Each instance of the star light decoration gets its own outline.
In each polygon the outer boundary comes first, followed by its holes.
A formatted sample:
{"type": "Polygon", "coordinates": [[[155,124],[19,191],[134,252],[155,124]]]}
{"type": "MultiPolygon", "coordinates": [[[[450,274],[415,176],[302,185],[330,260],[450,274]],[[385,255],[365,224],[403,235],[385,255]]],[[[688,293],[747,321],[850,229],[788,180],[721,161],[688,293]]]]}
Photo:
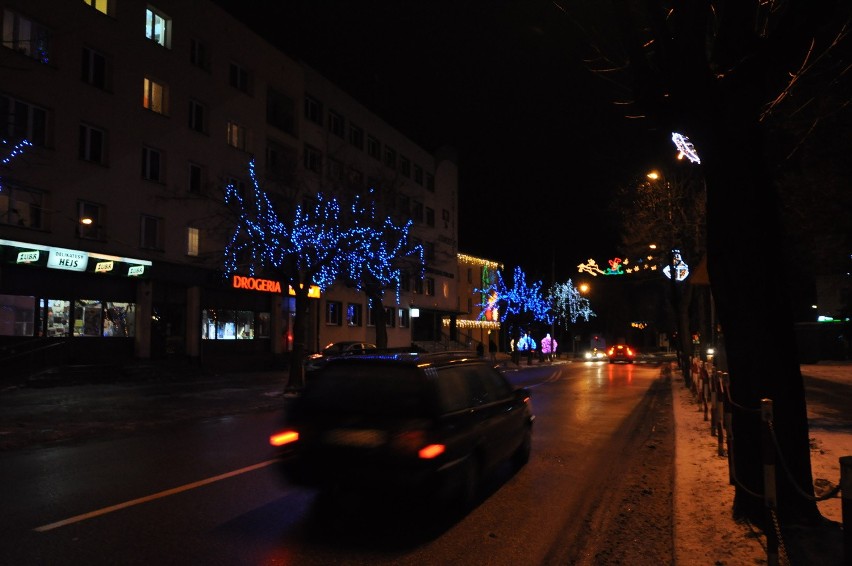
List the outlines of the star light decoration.
{"type": "Polygon", "coordinates": [[[677,158],[679,159],[688,158],[693,163],[700,164],[700,159],[693,145],[689,140],[689,138],[677,132],[672,132],[672,140],[679,152],[677,158]]]}
{"type": "Polygon", "coordinates": [[[583,273],[587,273],[593,276],[604,275],[608,276],[617,275],[625,275],[634,274],[643,271],[657,271],[658,267],[654,261],[654,256],[650,255],[645,258],[637,260],[633,266],[630,260],[617,257],[607,261],[610,267],[606,269],[602,269],[594,259],[590,259],[586,262],[578,265],[578,272],[583,273]]]}

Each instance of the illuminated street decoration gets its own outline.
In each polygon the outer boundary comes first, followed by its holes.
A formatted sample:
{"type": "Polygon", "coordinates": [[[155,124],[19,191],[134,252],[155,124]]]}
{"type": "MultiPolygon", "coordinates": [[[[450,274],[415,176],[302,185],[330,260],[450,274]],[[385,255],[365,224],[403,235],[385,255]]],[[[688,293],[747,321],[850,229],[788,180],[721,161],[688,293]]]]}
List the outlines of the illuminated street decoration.
{"type": "Polygon", "coordinates": [[[580,273],[588,273],[595,277],[599,274],[606,274],[600,268],[594,259],[589,259],[586,263],[582,263],[577,266],[580,273]]]}
{"type": "Polygon", "coordinates": [[[693,163],[700,164],[700,159],[693,145],[689,140],[689,138],[679,133],[673,132],[672,135],[672,140],[675,144],[679,152],[678,155],[678,159],[688,158],[693,163]]]}
{"type": "Polygon", "coordinates": [[[689,269],[687,264],[683,260],[679,249],[672,250],[673,257],[671,266],[667,265],[663,268],[663,272],[667,278],[672,279],[671,267],[674,267],[675,277],[675,281],[681,282],[687,278],[689,274],[689,269]]]}
{"type": "Polygon", "coordinates": [[[622,269],[622,263],[626,264],[627,260],[622,261],[622,259],[616,257],[608,262],[610,266],[609,268],[605,270],[605,275],[622,275],[625,273],[622,269]]]}

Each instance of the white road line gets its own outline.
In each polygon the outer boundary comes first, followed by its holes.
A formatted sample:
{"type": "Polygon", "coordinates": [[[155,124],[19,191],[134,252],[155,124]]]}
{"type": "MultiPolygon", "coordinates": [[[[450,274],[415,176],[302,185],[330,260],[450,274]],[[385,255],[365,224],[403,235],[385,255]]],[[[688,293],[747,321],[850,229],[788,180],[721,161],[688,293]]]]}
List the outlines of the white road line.
{"type": "Polygon", "coordinates": [[[272,459],[263,462],[195,482],[125,502],[110,506],[35,528],[35,532],[44,532],[79,522],[133,506],[173,495],[232,477],[268,466],[278,461],[277,459],[272,459]]]}

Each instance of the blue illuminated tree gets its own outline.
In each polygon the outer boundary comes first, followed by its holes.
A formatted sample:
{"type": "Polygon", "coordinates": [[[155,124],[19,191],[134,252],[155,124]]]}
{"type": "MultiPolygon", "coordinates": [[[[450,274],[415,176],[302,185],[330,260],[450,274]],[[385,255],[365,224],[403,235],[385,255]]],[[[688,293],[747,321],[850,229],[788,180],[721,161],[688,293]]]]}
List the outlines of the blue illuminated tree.
{"type": "Polygon", "coordinates": [[[568,328],[569,322],[574,323],[581,317],[587,322],[591,316],[596,316],[590,307],[590,303],[588,299],[582,296],[578,289],[574,285],[571,279],[566,282],[553,284],[549,291],[549,300],[555,320],[562,322],[564,328],[568,328]]]}
{"type": "Polygon", "coordinates": [[[225,249],[224,270],[227,276],[237,272],[246,272],[251,275],[273,272],[284,280],[295,293],[296,309],[293,324],[293,344],[288,387],[300,387],[304,382],[302,361],[306,350],[306,318],[309,288],[314,284],[323,290],[335,282],[341,273],[343,257],[339,249],[349,241],[347,232],[341,223],[340,207],[337,201],[318,194],[312,206],[298,206],[292,216],[280,218],[269,198],[259,186],[253,160],[248,164],[253,190],[244,194],[233,184],[226,188],[225,203],[237,213],[237,222],[232,236],[225,249]]]}
{"type": "MultiPolygon", "coordinates": [[[[513,283],[511,287],[506,284],[501,271],[496,271],[496,276],[490,286],[485,289],[476,289],[474,293],[481,293],[487,297],[496,297],[498,302],[501,306],[501,323],[510,316],[529,319],[529,321],[542,322],[550,324],[553,319],[549,301],[542,296],[542,284],[540,280],[534,283],[528,284],[526,280],[526,276],[520,267],[516,265],[513,275],[513,283]]],[[[484,307],[488,306],[485,302],[477,306],[483,307],[483,313],[479,316],[484,316],[484,307]]]]}
{"type": "Polygon", "coordinates": [[[343,275],[347,282],[366,294],[369,307],[372,311],[376,334],[376,343],[379,348],[387,347],[387,323],[383,300],[385,293],[392,289],[395,293],[396,305],[400,302],[399,294],[402,278],[416,273],[422,278],[424,266],[423,246],[411,244],[409,233],[413,221],[409,220],[404,224],[397,226],[389,216],[382,219],[376,214],[375,203],[372,199],[365,203],[356,196],[346,219],[347,233],[342,245],[343,275]]]}

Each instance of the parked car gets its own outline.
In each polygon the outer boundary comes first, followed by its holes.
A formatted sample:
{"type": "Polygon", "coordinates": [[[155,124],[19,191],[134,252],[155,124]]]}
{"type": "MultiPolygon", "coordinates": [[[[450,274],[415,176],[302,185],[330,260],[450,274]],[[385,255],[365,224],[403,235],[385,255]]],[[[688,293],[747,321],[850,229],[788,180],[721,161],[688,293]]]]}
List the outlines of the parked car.
{"type": "Polygon", "coordinates": [[[481,479],[503,461],[510,461],[519,469],[530,459],[533,418],[529,389],[516,389],[491,365],[468,352],[444,353],[381,353],[330,359],[286,410],[283,427],[269,438],[280,454],[280,471],[290,484],[312,487],[330,493],[356,489],[406,497],[413,494],[420,502],[439,503],[441,508],[468,509],[478,498],[481,479]]]}
{"type": "Polygon", "coordinates": [[[313,372],[324,366],[332,357],[358,355],[366,353],[374,352],[378,349],[375,344],[356,341],[343,341],[331,343],[325,346],[321,352],[309,355],[305,362],[305,372],[313,372]]]}
{"type": "Polygon", "coordinates": [[[633,363],[635,359],[636,353],[635,349],[627,345],[621,344],[610,347],[607,353],[608,357],[609,363],[623,362],[628,363],[633,363]]]}

